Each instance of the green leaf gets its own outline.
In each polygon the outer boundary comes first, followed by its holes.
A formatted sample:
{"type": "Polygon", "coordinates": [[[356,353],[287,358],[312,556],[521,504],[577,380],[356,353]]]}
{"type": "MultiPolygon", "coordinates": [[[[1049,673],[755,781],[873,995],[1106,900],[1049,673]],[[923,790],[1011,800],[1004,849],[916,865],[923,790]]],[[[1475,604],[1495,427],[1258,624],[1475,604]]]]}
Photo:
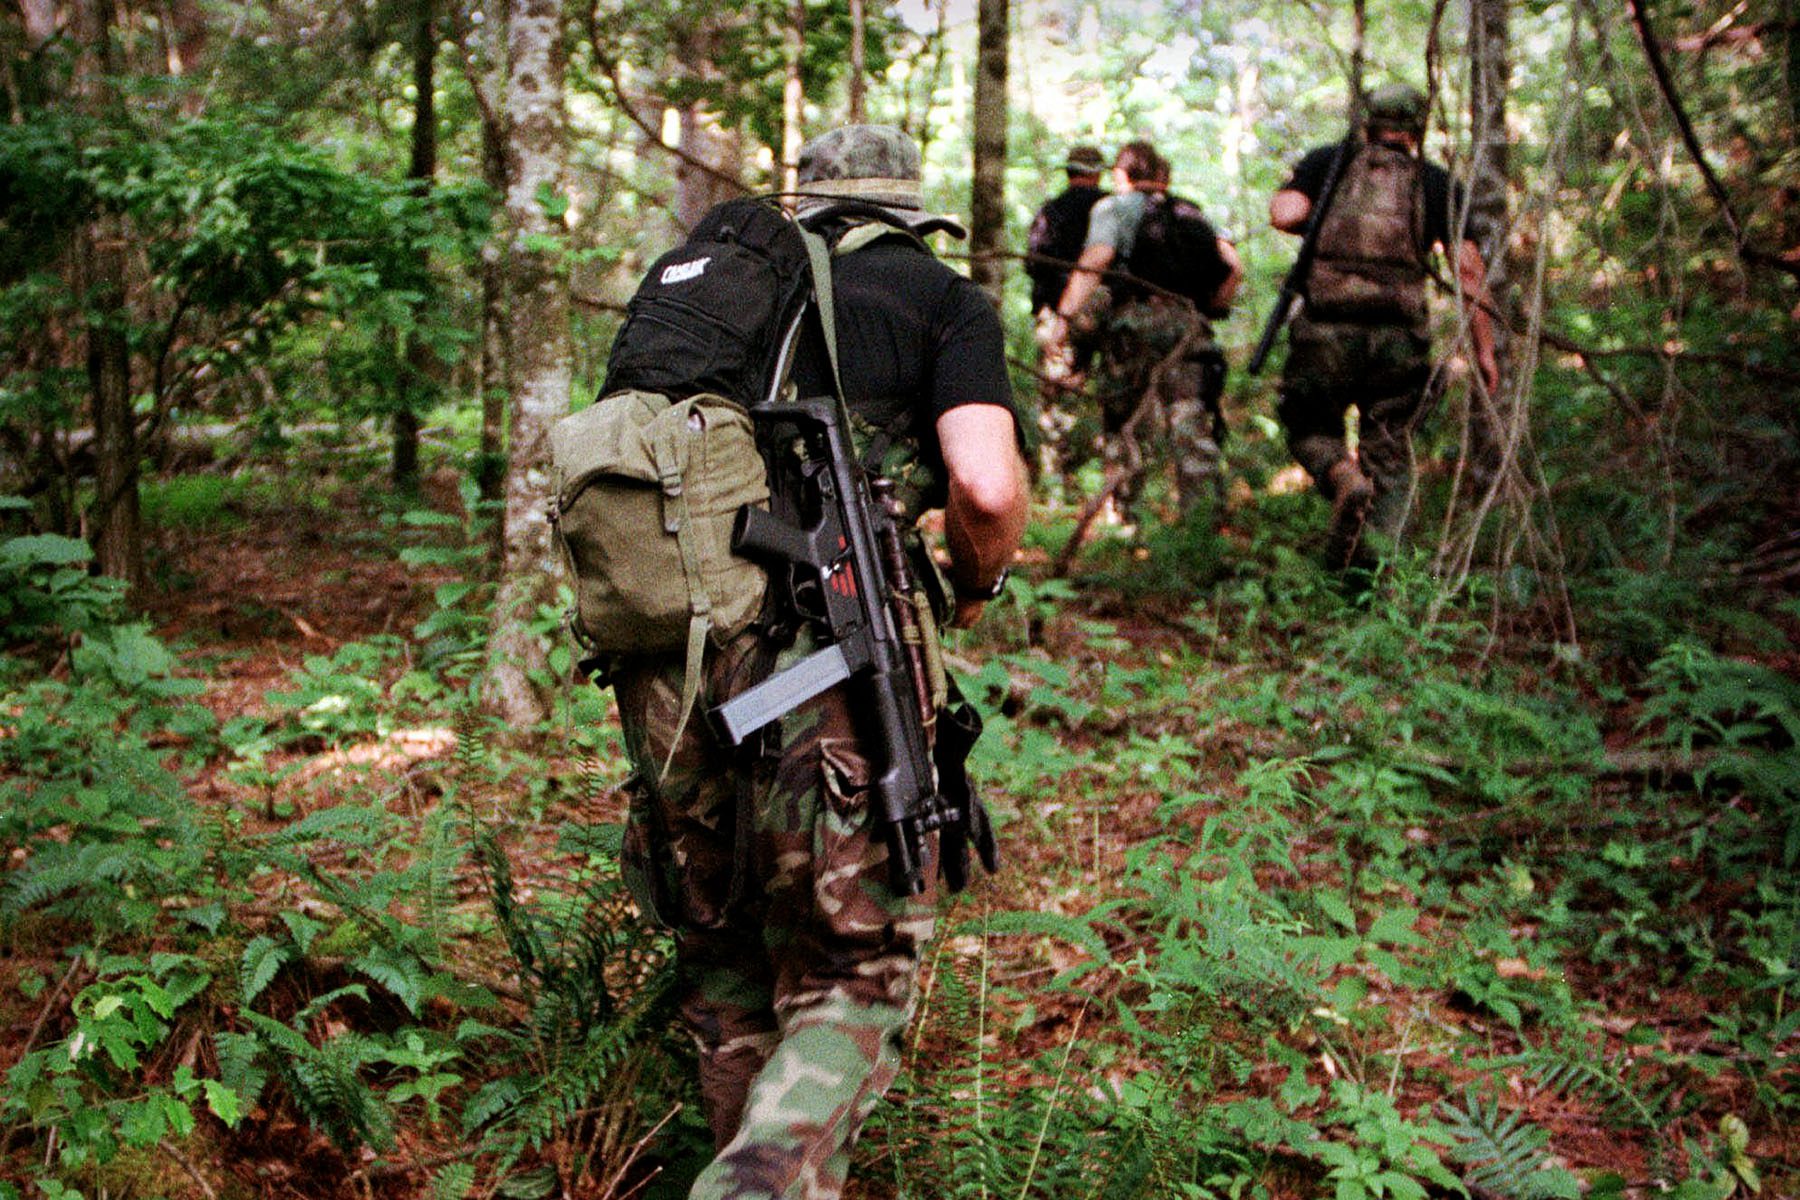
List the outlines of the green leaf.
{"type": "Polygon", "coordinates": [[[325,924],[296,911],[286,910],[281,913],[281,918],[296,946],[302,955],[307,954],[316,938],[327,929],[325,924]]]}
{"type": "Polygon", "coordinates": [[[290,959],[290,950],[287,945],[265,935],[260,935],[246,946],[239,965],[240,998],[245,1005],[251,1004],[273,980],[281,968],[290,959]]]}
{"type": "Polygon", "coordinates": [[[210,934],[217,934],[226,916],[225,906],[220,902],[216,902],[195,906],[182,911],[181,917],[210,934]]]}
{"type": "Polygon", "coordinates": [[[1386,911],[1376,918],[1366,936],[1368,941],[1395,946],[1421,945],[1425,941],[1413,929],[1419,917],[1418,910],[1404,907],[1386,911]]]}
{"type": "Polygon", "coordinates": [[[95,555],[90,545],[83,540],[51,534],[42,534],[10,538],[0,544],[0,565],[12,567],[31,564],[72,566],[89,562],[95,555]]]}
{"type": "Polygon", "coordinates": [[[359,971],[381,985],[398,998],[413,1015],[417,1017],[426,979],[426,972],[414,955],[384,944],[378,944],[350,962],[352,969],[359,971]]]}
{"type": "Polygon", "coordinates": [[[1327,917],[1331,919],[1348,930],[1354,932],[1358,926],[1354,912],[1346,900],[1334,891],[1321,891],[1314,898],[1327,917]]]}
{"type": "Polygon", "coordinates": [[[241,1118],[240,1099],[237,1092],[218,1081],[204,1078],[201,1083],[208,1107],[212,1113],[228,1127],[234,1128],[241,1118]]]}

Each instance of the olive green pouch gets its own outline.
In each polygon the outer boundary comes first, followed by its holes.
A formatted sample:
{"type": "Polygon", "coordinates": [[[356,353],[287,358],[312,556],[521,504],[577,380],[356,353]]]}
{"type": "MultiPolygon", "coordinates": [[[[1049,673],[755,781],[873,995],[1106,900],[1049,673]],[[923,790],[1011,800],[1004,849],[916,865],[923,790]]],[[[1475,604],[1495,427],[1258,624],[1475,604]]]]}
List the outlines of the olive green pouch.
{"type": "Polygon", "coordinates": [[[747,627],[761,609],[768,582],[764,567],[731,552],[732,533],[738,510],[746,505],[768,507],[767,471],[747,412],[735,402],[710,392],[677,399],[644,390],[615,393],[555,423],[549,436],[558,489],[552,519],[576,593],[570,626],[589,653],[602,660],[686,650],[682,725],[696,698],[706,640],[721,644],[747,627]]]}

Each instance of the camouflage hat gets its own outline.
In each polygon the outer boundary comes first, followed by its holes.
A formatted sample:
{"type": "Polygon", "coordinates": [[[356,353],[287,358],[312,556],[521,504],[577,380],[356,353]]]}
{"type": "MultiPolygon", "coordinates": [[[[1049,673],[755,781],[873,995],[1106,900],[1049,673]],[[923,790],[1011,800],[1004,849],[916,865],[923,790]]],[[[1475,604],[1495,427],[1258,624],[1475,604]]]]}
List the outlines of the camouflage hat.
{"type": "Polygon", "coordinates": [[[1426,96],[1410,85],[1395,83],[1377,88],[1368,98],[1367,110],[1369,125],[1408,131],[1416,135],[1422,134],[1426,126],[1427,106],[1426,96]]]}
{"type": "Polygon", "coordinates": [[[921,157],[917,145],[903,130],[886,125],[851,125],[838,128],[805,144],[800,150],[797,178],[802,199],[797,207],[802,215],[846,199],[876,204],[893,212],[918,234],[943,230],[960,239],[968,235],[963,225],[953,218],[927,212],[923,206],[921,183],[921,157]]]}
{"type": "Polygon", "coordinates": [[[1106,163],[1105,157],[1099,149],[1090,145],[1078,145],[1069,149],[1062,168],[1071,173],[1099,173],[1105,169],[1106,163]]]}

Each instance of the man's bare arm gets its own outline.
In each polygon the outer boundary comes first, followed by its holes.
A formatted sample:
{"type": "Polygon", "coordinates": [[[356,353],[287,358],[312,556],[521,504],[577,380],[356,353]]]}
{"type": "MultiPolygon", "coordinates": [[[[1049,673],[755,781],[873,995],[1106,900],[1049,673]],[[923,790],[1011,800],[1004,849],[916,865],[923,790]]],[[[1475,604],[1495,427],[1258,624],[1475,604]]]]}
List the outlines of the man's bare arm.
{"type": "Polygon", "coordinates": [[[1279,231],[1297,235],[1303,235],[1313,207],[1313,201],[1303,193],[1294,189],[1281,189],[1274,194],[1270,203],[1270,224],[1279,231]]]}
{"type": "Polygon", "coordinates": [[[1086,246],[1080,255],[1056,307],[1057,314],[1066,320],[1078,313],[1100,282],[1103,274],[1113,263],[1116,253],[1114,247],[1104,244],[1086,246]]]}
{"type": "Polygon", "coordinates": [[[1470,334],[1478,368],[1489,395],[1496,393],[1499,387],[1499,370],[1495,350],[1489,299],[1485,278],[1485,266],[1478,248],[1474,242],[1465,240],[1460,243],[1457,267],[1465,308],[1469,315],[1470,334]]]}
{"type": "Polygon", "coordinates": [[[1211,299],[1212,311],[1222,312],[1229,308],[1244,278],[1244,273],[1241,260],[1233,244],[1221,236],[1216,242],[1219,255],[1230,271],[1215,291],[1211,299]]]}
{"type": "MultiPolygon", "coordinates": [[[[1029,486],[1026,466],[1018,450],[1016,422],[1011,410],[995,404],[969,404],[950,409],[938,418],[936,427],[948,476],[948,498],[945,511],[945,534],[952,561],[950,571],[953,582],[975,592],[990,585],[1014,559],[1029,515],[1029,486]]],[[[958,600],[952,624],[960,628],[974,623],[983,608],[983,601],[958,600]]]]}

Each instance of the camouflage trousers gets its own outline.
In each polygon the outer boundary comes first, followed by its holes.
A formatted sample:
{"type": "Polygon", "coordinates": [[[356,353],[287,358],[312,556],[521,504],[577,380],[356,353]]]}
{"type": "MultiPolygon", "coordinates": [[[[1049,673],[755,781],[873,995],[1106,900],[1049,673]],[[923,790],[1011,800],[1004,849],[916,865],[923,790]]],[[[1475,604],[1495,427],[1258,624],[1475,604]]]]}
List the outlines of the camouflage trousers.
{"type": "MultiPolygon", "coordinates": [[[[681,1020],[698,1045],[701,1095],[717,1153],[689,1193],[694,1200],[830,1200],[841,1194],[852,1142],[898,1069],[898,1040],[912,1013],[921,948],[933,930],[933,895],[898,898],[888,885],[887,846],[874,835],[866,796],[871,771],[843,687],[828,691],[764,731],[761,752],[737,752],[719,742],[696,710],[662,774],[679,718],[684,665],[679,655],[628,664],[613,675],[628,752],[636,773],[623,856],[627,883],[644,911],[673,931],[677,943],[681,1020]]],[[[699,708],[718,703],[813,650],[808,638],[779,652],[755,630],[710,653],[699,708]]]]}
{"type": "Polygon", "coordinates": [[[1375,492],[1366,510],[1337,504],[1335,520],[1358,524],[1358,529],[1331,529],[1328,543],[1380,552],[1401,538],[1411,502],[1414,473],[1413,433],[1430,410],[1433,397],[1429,336],[1422,330],[1402,325],[1314,321],[1301,314],[1290,326],[1290,350],[1281,384],[1278,412],[1291,452],[1328,501],[1337,501],[1331,468],[1351,457],[1345,434],[1345,413],[1353,404],[1359,412],[1356,464],[1375,492]]]}
{"type": "Polygon", "coordinates": [[[1224,432],[1219,404],[1224,382],[1224,361],[1205,318],[1188,305],[1155,299],[1123,304],[1108,319],[1098,374],[1097,396],[1102,419],[1103,457],[1109,469],[1123,471],[1129,480],[1118,491],[1127,503],[1137,497],[1145,471],[1144,439],[1160,433],[1168,447],[1180,510],[1185,513],[1207,497],[1222,499],[1223,479],[1220,470],[1220,440],[1224,432]],[[1160,415],[1162,429],[1146,428],[1138,415],[1147,403],[1160,415]]]}
{"type": "Polygon", "coordinates": [[[1069,436],[1077,422],[1073,408],[1087,382],[1080,352],[1066,339],[1059,341],[1052,337],[1054,310],[1045,307],[1035,317],[1034,339],[1039,349],[1038,409],[1037,414],[1040,475],[1060,476],[1065,469],[1064,457],[1069,436]]]}

